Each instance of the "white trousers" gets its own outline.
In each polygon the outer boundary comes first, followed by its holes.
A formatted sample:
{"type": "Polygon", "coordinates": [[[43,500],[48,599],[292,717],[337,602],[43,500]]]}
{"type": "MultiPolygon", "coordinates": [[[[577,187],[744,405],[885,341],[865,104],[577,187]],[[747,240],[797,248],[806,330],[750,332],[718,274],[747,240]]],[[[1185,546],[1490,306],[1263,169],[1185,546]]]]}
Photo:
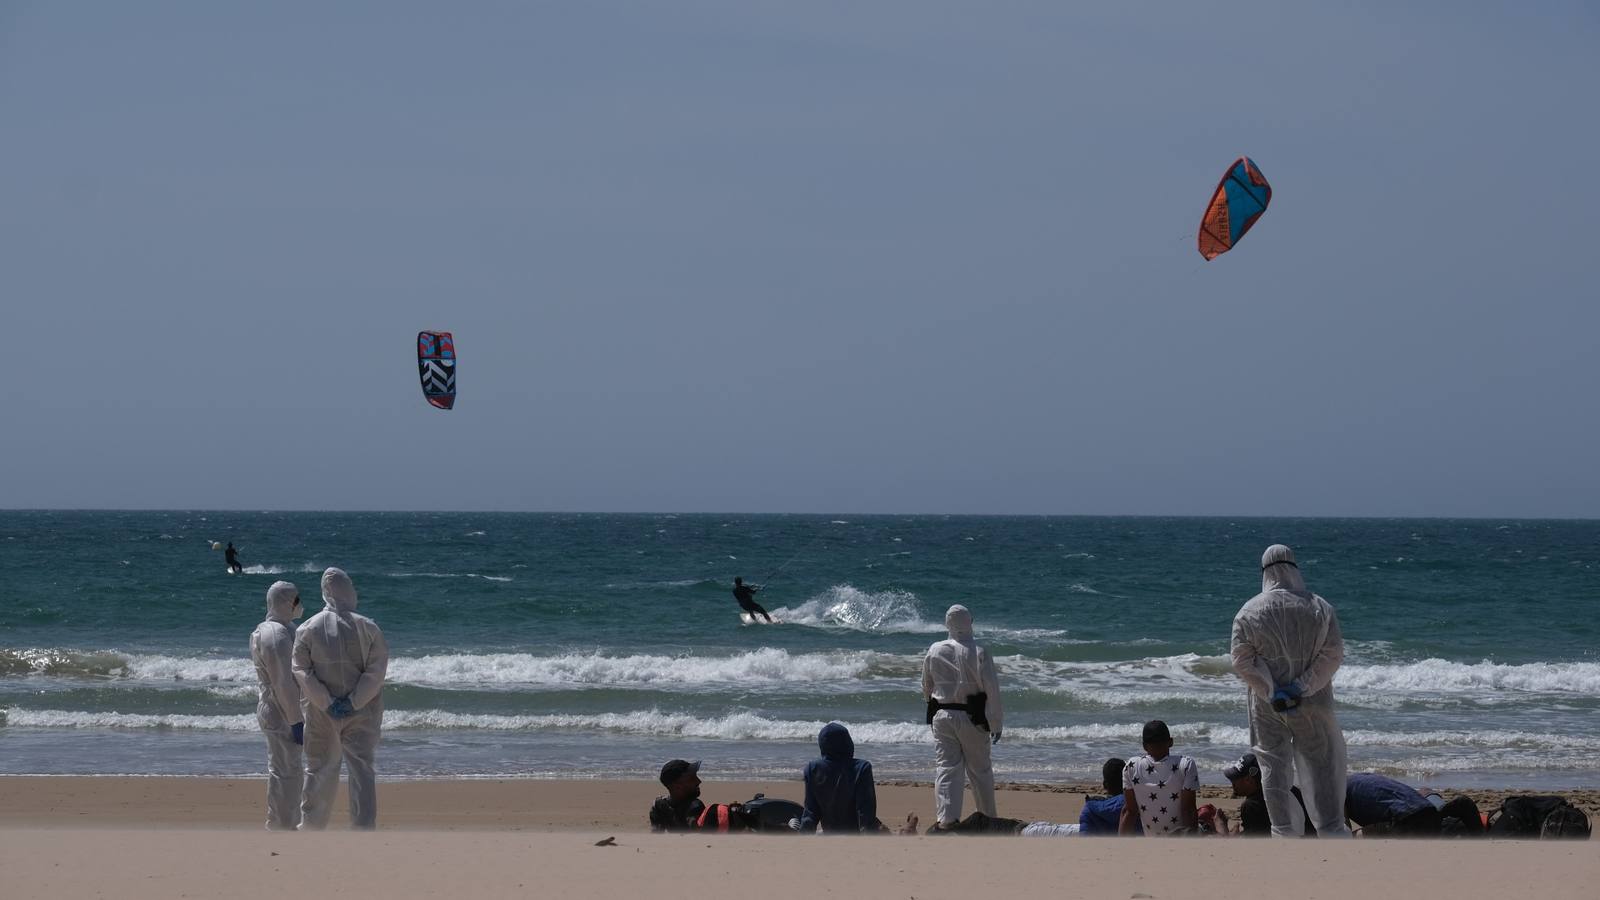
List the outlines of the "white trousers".
{"type": "Polygon", "coordinates": [[[281,715],[262,716],[258,714],[258,722],[267,741],[268,753],[268,784],[266,829],[271,830],[295,830],[300,822],[303,784],[305,775],[302,747],[294,742],[291,729],[283,723],[281,715]]]}
{"type": "Polygon", "coordinates": [[[306,707],[305,736],[306,779],[300,828],[318,831],[327,827],[338,784],[341,759],[347,768],[350,821],[353,829],[373,829],[376,823],[377,803],[375,776],[375,753],[381,733],[382,706],[375,703],[342,720],[334,720],[323,710],[306,707]]]}
{"type": "Polygon", "coordinates": [[[1330,702],[1305,702],[1292,712],[1280,713],[1258,698],[1252,698],[1250,709],[1255,754],[1261,770],[1262,789],[1274,837],[1296,837],[1304,834],[1303,820],[1290,787],[1300,785],[1307,813],[1320,838],[1351,837],[1344,815],[1346,780],[1346,743],[1330,702]]]}
{"type": "Polygon", "coordinates": [[[961,820],[965,784],[970,779],[977,810],[991,817],[997,816],[991,753],[990,734],[972,723],[968,715],[961,710],[940,710],[936,714],[931,726],[935,744],[935,772],[934,781],[936,818],[940,825],[953,825],[961,820]]]}

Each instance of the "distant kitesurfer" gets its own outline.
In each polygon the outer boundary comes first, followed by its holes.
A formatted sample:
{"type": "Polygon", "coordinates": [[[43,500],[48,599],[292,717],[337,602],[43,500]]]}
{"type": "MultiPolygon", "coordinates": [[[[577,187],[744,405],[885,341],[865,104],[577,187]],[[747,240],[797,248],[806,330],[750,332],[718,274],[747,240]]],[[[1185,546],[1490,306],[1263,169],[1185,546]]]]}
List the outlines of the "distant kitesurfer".
{"type": "Polygon", "coordinates": [[[753,621],[755,614],[763,615],[768,623],[772,623],[772,618],[762,606],[754,602],[754,595],[760,588],[753,588],[744,584],[741,577],[735,577],[734,582],[733,594],[743,610],[751,615],[753,621]]]}
{"type": "Polygon", "coordinates": [[[227,545],[225,552],[226,562],[229,570],[237,574],[242,572],[243,568],[237,557],[237,551],[231,541],[227,545]]]}

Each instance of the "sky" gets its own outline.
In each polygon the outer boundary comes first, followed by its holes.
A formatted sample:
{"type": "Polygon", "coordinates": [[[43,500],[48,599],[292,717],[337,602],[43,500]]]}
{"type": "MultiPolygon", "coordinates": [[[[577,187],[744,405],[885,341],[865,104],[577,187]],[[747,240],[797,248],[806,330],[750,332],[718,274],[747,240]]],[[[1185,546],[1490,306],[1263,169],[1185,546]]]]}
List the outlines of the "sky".
{"type": "Polygon", "coordinates": [[[0,3],[0,294],[9,390],[0,453],[0,507],[1373,516],[1598,517],[1600,145],[1600,14],[1593,3],[896,3],[679,0],[673,3],[0,3]],[[1274,186],[1271,208],[1234,251],[1206,264],[1194,249],[1198,217],[1223,170],[1240,154],[1253,158],[1274,186]],[[420,329],[452,330],[460,353],[458,407],[445,413],[422,401],[414,341],[420,329]]]}

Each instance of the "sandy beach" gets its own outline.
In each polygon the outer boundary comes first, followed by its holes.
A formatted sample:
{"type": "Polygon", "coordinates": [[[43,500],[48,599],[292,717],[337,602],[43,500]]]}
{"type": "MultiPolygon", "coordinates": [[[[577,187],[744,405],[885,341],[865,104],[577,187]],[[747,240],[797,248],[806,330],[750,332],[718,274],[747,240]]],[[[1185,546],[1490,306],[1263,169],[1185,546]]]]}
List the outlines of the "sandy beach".
{"type": "MultiPolygon", "coordinates": [[[[1263,896],[1346,897],[1378,892],[1426,897],[1489,897],[1528,892],[1545,897],[1591,897],[1600,874],[1600,854],[1592,843],[1451,841],[1271,842],[1211,839],[1171,841],[1151,856],[1146,843],[1122,840],[925,837],[825,839],[739,835],[651,835],[644,827],[644,813],[660,788],[649,780],[559,781],[499,779],[382,783],[379,833],[368,835],[335,830],[316,836],[259,832],[263,784],[252,779],[0,777],[0,868],[8,897],[278,897],[308,870],[319,884],[349,884],[367,895],[403,897],[560,895],[589,897],[701,895],[715,884],[765,897],[951,897],[1010,892],[1115,898],[1180,898],[1201,891],[1239,891],[1247,873],[1263,896]],[[594,845],[611,836],[617,846],[594,845]],[[966,849],[953,856],[949,841],[966,849]]],[[[1075,821],[1084,786],[1025,786],[1000,793],[1001,813],[1018,818],[1075,821]]],[[[887,820],[913,811],[928,822],[932,792],[922,784],[886,784],[879,789],[880,809],[887,820]]],[[[746,799],[756,793],[799,798],[798,782],[706,782],[704,797],[714,801],[746,799]]],[[[1579,798],[1593,815],[1598,797],[1587,792],[1579,798]]],[[[1212,788],[1205,800],[1233,807],[1212,788]]]]}

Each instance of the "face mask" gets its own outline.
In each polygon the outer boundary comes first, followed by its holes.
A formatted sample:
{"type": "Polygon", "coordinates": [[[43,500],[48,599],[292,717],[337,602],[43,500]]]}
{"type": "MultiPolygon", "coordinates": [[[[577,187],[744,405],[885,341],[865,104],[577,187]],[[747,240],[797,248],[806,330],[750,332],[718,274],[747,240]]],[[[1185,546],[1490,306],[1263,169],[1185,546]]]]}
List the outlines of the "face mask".
{"type": "Polygon", "coordinates": [[[291,620],[299,620],[303,614],[303,607],[298,597],[296,597],[291,608],[291,620]]]}

